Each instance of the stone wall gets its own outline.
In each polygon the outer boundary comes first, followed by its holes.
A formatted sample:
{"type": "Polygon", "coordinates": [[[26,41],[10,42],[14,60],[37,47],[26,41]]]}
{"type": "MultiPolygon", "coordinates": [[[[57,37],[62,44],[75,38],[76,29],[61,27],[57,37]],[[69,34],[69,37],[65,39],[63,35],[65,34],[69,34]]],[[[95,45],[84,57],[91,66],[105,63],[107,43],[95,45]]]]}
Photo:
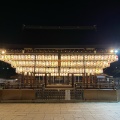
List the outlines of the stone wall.
{"type": "Polygon", "coordinates": [[[2,90],[0,90],[0,101],[2,98],[2,90]]]}
{"type": "Polygon", "coordinates": [[[117,90],[117,101],[120,101],[120,90],[117,90]]]}
{"type": "MultiPolygon", "coordinates": [[[[88,100],[93,101],[95,100],[96,101],[120,101],[120,90],[116,90],[110,89],[108,90],[104,89],[106,90],[100,89],[85,89],[83,95],[84,93],[83,97],[86,102],[88,100]]],[[[31,89],[2,89],[4,90],[0,90],[0,99],[1,101],[6,100],[35,100],[36,98],[35,94],[35,90],[31,89]]]]}
{"type": "Polygon", "coordinates": [[[35,90],[27,89],[3,89],[5,90],[0,90],[0,100],[34,100],[35,98],[35,90]]]}
{"type": "Polygon", "coordinates": [[[115,90],[111,90],[113,89],[108,90],[104,89],[106,90],[101,89],[97,90],[99,89],[95,89],[89,90],[91,89],[87,89],[85,90],[84,91],[84,100],[92,100],[105,101],[117,101],[118,100],[117,97],[117,91],[115,90]]]}

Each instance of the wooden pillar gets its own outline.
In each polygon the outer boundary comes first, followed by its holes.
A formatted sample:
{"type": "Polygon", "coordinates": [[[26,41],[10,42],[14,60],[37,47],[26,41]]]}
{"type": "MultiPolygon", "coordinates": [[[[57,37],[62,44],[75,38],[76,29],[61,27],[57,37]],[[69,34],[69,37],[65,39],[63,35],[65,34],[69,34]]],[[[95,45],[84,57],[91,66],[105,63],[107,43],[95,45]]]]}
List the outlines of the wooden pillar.
{"type": "Polygon", "coordinates": [[[80,82],[80,76],[78,76],[78,82],[80,82]]]}
{"type": "Polygon", "coordinates": [[[35,82],[34,77],[34,73],[31,73],[31,79],[32,77],[31,83],[32,81],[32,87],[34,84],[34,80],[35,82]]]}
{"type": "Polygon", "coordinates": [[[94,88],[98,87],[95,85],[97,85],[96,76],[95,74],[93,78],[94,84],[94,88]]]}
{"type": "Polygon", "coordinates": [[[23,71],[21,74],[21,82],[20,80],[21,84],[21,86],[22,86],[24,82],[23,79],[24,81],[23,75],[23,71]]]}
{"type": "Polygon", "coordinates": [[[90,86],[92,82],[91,76],[91,72],[89,78],[90,86]]]}
{"type": "Polygon", "coordinates": [[[88,76],[88,84],[90,84],[90,73],[88,76]]]}
{"type": "Polygon", "coordinates": [[[45,84],[45,76],[42,76],[42,84],[45,84]]]}
{"type": "Polygon", "coordinates": [[[94,79],[94,75],[92,75],[91,78],[91,83],[94,88],[95,86],[94,79]]]}
{"type": "Polygon", "coordinates": [[[44,81],[45,83],[45,88],[47,85],[47,74],[45,73],[44,81]]]}
{"type": "Polygon", "coordinates": [[[33,77],[31,72],[30,74],[30,82],[31,88],[33,85],[33,77]]]}
{"type": "Polygon", "coordinates": [[[35,78],[36,68],[36,54],[34,54],[35,59],[34,60],[34,84],[36,87],[36,78],[35,80],[36,76],[35,78]]]}
{"type": "Polygon", "coordinates": [[[74,74],[72,74],[72,87],[74,87],[74,74]]]}
{"type": "Polygon", "coordinates": [[[86,89],[86,73],[84,73],[84,85],[86,89]]]}
{"type": "Polygon", "coordinates": [[[28,73],[27,71],[26,79],[26,83],[28,86],[29,82],[29,78],[28,73]]]}
{"type": "Polygon", "coordinates": [[[82,77],[82,85],[84,88],[85,82],[85,76],[83,72],[82,77]]]}
{"type": "Polygon", "coordinates": [[[52,81],[51,82],[52,78],[51,80],[51,74],[49,74],[49,79],[50,85],[52,81]]]}
{"type": "Polygon", "coordinates": [[[69,85],[69,73],[68,76],[68,82],[67,82],[69,85]]]}
{"type": "Polygon", "coordinates": [[[52,84],[54,84],[54,76],[52,76],[52,84]]]}
{"type": "Polygon", "coordinates": [[[86,72],[86,86],[88,89],[88,74],[86,72]]]}
{"type": "Polygon", "coordinates": [[[95,75],[95,82],[97,88],[98,86],[97,79],[97,75],[95,75]]]}

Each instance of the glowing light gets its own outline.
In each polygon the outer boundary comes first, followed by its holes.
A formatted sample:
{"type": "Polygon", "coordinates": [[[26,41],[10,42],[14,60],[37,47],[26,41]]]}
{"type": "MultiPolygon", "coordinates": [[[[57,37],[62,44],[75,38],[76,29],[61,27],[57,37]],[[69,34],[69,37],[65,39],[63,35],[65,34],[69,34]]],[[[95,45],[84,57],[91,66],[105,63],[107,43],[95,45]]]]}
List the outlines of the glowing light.
{"type": "Polygon", "coordinates": [[[115,50],[110,50],[111,53],[115,52],[113,51],[115,50]]]}
{"type": "Polygon", "coordinates": [[[2,50],[2,54],[5,54],[5,50],[2,50]]]}
{"type": "Polygon", "coordinates": [[[110,54],[106,54],[102,55],[101,53],[99,54],[87,54],[84,56],[78,53],[76,54],[62,54],[61,57],[60,61],[57,54],[44,55],[36,55],[36,65],[35,62],[35,58],[34,54],[27,54],[29,55],[21,54],[23,55],[15,54],[9,54],[8,51],[6,55],[6,50],[1,50],[2,55],[0,55],[0,60],[4,61],[10,64],[11,64],[12,67],[16,68],[16,72],[18,73],[22,73],[22,72],[27,75],[33,75],[34,71],[36,76],[41,75],[41,76],[45,76],[45,73],[50,73],[52,77],[53,76],[67,76],[74,73],[77,76],[84,73],[84,69],[87,74],[91,74],[93,75],[97,73],[102,73],[103,72],[103,68],[108,67],[111,65],[109,64],[118,60],[118,56],[114,53],[116,53],[119,51],[111,49],[113,50],[109,51],[112,53],[110,54]],[[58,66],[60,66],[60,74],[59,71],[58,66]]]}
{"type": "Polygon", "coordinates": [[[115,50],[115,53],[118,53],[118,50],[115,50]]]}

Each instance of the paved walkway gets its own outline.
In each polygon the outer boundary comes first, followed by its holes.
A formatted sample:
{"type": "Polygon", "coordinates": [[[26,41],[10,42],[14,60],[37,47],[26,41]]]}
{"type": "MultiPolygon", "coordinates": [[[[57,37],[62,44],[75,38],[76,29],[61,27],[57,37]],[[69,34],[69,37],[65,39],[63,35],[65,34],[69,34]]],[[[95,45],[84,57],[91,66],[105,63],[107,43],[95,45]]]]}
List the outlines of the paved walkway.
{"type": "Polygon", "coordinates": [[[0,103],[0,120],[120,120],[120,102],[116,103],[97,102],[82,102],[80,103],[0,103]]]}

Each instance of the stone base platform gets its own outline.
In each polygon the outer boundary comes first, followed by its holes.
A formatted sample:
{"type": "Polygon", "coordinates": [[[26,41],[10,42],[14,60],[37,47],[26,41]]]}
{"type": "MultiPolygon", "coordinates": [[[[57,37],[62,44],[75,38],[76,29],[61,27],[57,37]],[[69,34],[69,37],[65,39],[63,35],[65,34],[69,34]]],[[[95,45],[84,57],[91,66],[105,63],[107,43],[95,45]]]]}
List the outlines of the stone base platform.
{"type": "Polygon", "coordinates": [[[26,103],[31,102],[35,103],[39,102],[43,102],[44,103],[49,102],[47,103],[52,102],[78,102],[93,101],[97,102],[98,101],[102,101],[100,102],[105,101],[112,102],[112,101],[116,102],[120,101],[120,90],[110,89],[84,89],[83,92],[83,99],[81,99],[83,100],[79,99],[75,100],[77,99],[66,100],[62,99],[64,100],[54,100],[56,99],[52,100],[51,99],[45,100],[37,99],[36,96],[36,90],[32,89],[1,89],[0,92],[0,102],[28,102],[26,103]]]}

